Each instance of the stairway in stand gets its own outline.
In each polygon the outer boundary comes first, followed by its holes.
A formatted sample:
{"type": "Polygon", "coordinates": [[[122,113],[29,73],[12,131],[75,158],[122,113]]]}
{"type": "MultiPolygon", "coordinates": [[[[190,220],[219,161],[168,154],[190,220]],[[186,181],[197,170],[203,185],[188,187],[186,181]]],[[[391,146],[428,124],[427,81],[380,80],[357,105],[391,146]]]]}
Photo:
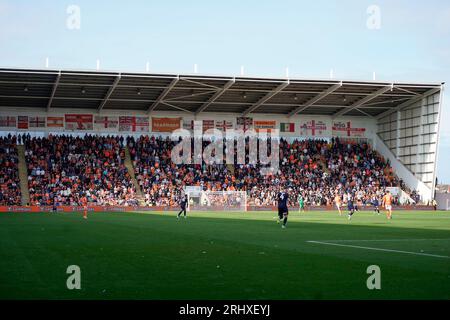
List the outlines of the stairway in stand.
{"type": "Polygon", "coordinates": [[[145,199],[144,195],[141,190],[138,182],[135,176],[134,168],[132,162],[128,146],[126,146],[125,149],[125,158],[124,163],[130,175],[132,182],[135,187],[136,191],[136,197],[140,205],[145,205],[145,199]]]}
{"type": "Polygon", "coordinates": [[[30,203],[30,198],[28,186],[28,175],[26,162],[25,157],[25,149],[24,145],[19,145],[17,146],[18,152],[18,158],[19,162],[18,164],[20,183],[21,197],[21,201],[22,205],[26,205],[30,203]]]}

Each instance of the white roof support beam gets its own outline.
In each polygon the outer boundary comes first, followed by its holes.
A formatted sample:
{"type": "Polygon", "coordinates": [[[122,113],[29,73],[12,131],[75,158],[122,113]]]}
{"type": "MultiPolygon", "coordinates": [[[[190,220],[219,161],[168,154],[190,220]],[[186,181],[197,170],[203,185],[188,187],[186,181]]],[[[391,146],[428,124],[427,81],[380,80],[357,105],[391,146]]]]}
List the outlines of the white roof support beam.
{"type": "Polygon", "coordinates": [[[59,71],[59,72],[56,79],[52,89],[52,92],[47,105],[47,112],[49,112],[51,107],[52,102],[56,92],[58,86],[60,81],[61,75],[61,71],[59,71]]]}
{"type": "Polygon", "coordinates": [[[175,86],[178,82],[180,79],[178,75],[177,77],[172,80],[168,87],[166,87],[157,99],[149,108],[147,111],[150,113],[155,109],[157,105],[163,101],[163,100],[175,86]]]}
{"type": "Polygon", "coordinates": [[[404,102],[399,105],[376,116],[376,119],[380,119],[391,114],[400,110],[406,107],[423,99],[424,98],[436,93],[437,93],[442,89],[440,88],[436,88],[429,90],[422,94],[409,100],[404,102]]]}
{"type": "Polygon", "coordinates": [[[194,114],[193,112],[178,106],[168,103],[165,101],[161,101],[160,103],[168,106],[181,111],[185,112],[189,114],[194,114]]]}
{"type": "Polygon", "coordinates": [[[383,94],[388,91],[393,89],[393,84],[391,84],[391,85],[383,87],[374,92],[351,105],[339,111],[332,116],[334,118],[342,116],[347,113],[362,106],[368,102],[383,94]]]}
{"type": "Polygon", "coordinates": [[[107,102],[110,97],[117,86],[121,78],[121,74],[119,73],[117,77],[115,79],[104,98],[100,104],[98,108],[98,112],[100,112],[103,108],[107,102]]]}
{"type": "Polygon", "coordinates": [[[225,84],[224,87],[219,90],[212,96],[200,107],[196,110],[195,114],[196,116],[202,112],[215,101],[221,96],[235,83],[235,79],[232,79],[225,84]]]}
{"type": "Polygon", "coordinates": [[[325,90],[320,93],[306,102],[289,113],[288,116],[289,118],[305,110],[327,96],[335,91],[340,88],[343,84],[342,80],[341,82],[337,83],[325,90]]]}
{"type": "Polygon", "coordinates": [[[289,80],[286,82],[282,83],[276,87],[276,88],[269,92],[263,97],[259,100],[253,105],[243,112],[242,115],[244,117],[248,115],[250,113],[254,111],[274,96],[280,92],[289,85],[289,80]]]}

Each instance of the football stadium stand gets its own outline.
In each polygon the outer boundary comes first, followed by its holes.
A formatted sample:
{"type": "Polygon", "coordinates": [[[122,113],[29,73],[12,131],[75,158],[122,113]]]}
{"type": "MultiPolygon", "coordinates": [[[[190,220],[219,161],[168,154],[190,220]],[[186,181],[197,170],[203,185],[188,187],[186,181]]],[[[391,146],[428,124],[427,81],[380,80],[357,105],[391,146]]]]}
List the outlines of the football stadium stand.
{"type": "Polygon", "coordinates": [[[290,188],[292,205],[296,204],[297,196],[302,195],[309,206],[329,206],[336,192],[343,194],[352,191],[362,204],[388,188],[395,188],[398,203],[426,203],[434,199],[441,102],[443,83],[402,83],[362,81],[256,78],[240,77],[50,70],[0,69],[0,164],[0,205],[18,205],[28,203],[32,205],[80,205],[80,198],[85,195],[91,204],[106,206],[132,206],[141,205],[159,207],[177,206],[184,186],[200,186],[206,190],[242,190],[247,192],[248,206],[274,206],[276,192],[282,187],[290,188]],[[269,175],[259,175],[260,164],[173,164],[170,153],[175,143],[168,138],[174,130],[183,128],[190,132],[194,129],[194,121],[199,121],[203,130],[216,129],[223,133],[227,129],[280,130],[279,172],[269,175]]]}

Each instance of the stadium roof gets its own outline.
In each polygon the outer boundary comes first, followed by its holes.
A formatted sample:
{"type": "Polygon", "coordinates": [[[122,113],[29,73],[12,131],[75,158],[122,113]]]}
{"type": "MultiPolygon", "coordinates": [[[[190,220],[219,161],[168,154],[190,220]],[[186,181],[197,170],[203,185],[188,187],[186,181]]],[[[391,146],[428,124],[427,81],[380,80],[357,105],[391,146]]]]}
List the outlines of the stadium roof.
{"type": "Polygon", "coordinates": [[[0,107],[19,108],[34,108],[41,111],[56,111],[62,108],[73,108],[94,111],[128,110],[133,111],[178,111],[196,114],[207,112],[239,113],[244,116],[257,113],[287,115],[291,116],[298,114],[340,116],[346,115],[355,116],[381,117],[420,99],[441,90],[442,83],[400,83],[365,81],[290,79],[284,78],[264,78],[194,75],[161,74],[63,70],[53,70],[9,69],[1,68],[0,73],[0,107]]]}

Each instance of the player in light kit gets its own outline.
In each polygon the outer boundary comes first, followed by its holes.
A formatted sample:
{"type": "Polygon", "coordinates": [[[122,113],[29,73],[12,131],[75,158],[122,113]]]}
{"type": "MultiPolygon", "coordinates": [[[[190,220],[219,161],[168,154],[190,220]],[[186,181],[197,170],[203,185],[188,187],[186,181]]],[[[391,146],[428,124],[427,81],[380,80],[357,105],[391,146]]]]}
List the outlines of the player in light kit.
{"type": "Polygon", "coordinates": [[[387,216],[388,219],[392,219],[392,202],[393,198],[392,195],[388,189],[383,197],[382,202],[382,206],[385,207],[387,216]]]}
{"type": "Polygon", "coordinates": [[[336,206],[338,210],[340,216],[342,215],[341,208],[340,209],[341,205],[341,198],[337,191],[334,199],[334,201],[336,206]]]}
{"type": "Polygon", "coordinates": [[[286,190],[282,190],[278,195],[277,200],[278,198],[278,216],[279,218],[278,223],[282,221],[283,221],[282,228],[286,228],[286,226],[288,218],[288,210],[287,206],[288,200],[288,196],[287,192],[284,191],[286,190]]]}
{"type": "Polygon", "coordinates": [[[178,214],[177,217],[178,220],[181,215],[183,213],[184,213],[184,217],[186,220],[186,211],[188,203],[188,197],[186,194],[182,199],[180,203],[180,207],[181,209],[178,214]]]}
{"type": "Polygon", "coordinates": [[[86,219],[87,219],[87,210],[88,212],[87,200],[86,196],[83,196],[81,199],[81,203],[83,207],[83,218],[86,219]]]}

